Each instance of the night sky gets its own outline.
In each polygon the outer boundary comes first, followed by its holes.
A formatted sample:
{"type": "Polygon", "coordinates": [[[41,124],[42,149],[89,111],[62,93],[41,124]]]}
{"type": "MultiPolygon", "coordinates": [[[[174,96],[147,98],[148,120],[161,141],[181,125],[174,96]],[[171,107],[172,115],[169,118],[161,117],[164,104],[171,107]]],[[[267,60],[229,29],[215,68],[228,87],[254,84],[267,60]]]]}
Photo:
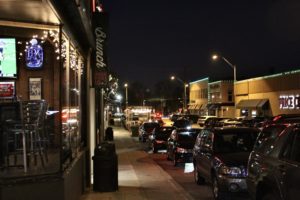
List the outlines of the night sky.
{"type": "Polygon", "coordinates": [[[223,61],[216,62],[211,60],[211,55],[216,52],[220,54],[237,66],[237,80],[266,75],[300,68],[300,2],[296,0],[262,0],[258,1],[232,0],[211,0],[207,1],[203,0],[155,0],[151,1],[139,0],[103,0],[104,10],[110,14],[109,25],[108,58],[109,66],[119,77],[122,82],[132,82],[137,81],[142,82],[145,86],[150,87],[159,81],[168,79],[173,73],[185,81],[194,81],[209,76],[212,80],[233,79],[233,69],[223,61]]]}

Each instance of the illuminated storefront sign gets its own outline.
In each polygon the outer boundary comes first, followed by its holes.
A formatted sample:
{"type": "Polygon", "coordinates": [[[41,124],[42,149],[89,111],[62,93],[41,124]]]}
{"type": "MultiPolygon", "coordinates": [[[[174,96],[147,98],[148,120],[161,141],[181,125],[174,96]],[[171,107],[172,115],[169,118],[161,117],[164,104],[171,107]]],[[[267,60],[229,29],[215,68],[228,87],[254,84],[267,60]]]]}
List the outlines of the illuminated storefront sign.
{"type": "Polygon", "coordinates": [[[107,41],[107,35],[108,17],[106,13],[101,12],[95,12],[97,13],[93,13],[92,20],[92,26],[94,34],[94,39],[95,47],[93,50],[93,60],[92,64],[93,74],[93,86],[96,87],[101,87],[107,85],[108,81],[108,70],[106,57],[107,41]]]}
{"type": "Polygon", "coordinates": [[[36,69],[42,67],[43,61],[43,50],[41,46],[39,45],[37,40],[36,39],[32,39],[31,41],[30,39],[30,43],[26,49],[26,65],[29,69],[30,68],[36,69]]]}
{"type": "Polygon", "coordinates": [[[300,95],[280,95],[279,99],[279,103],[280,109],[300,109],[300,95]]]}

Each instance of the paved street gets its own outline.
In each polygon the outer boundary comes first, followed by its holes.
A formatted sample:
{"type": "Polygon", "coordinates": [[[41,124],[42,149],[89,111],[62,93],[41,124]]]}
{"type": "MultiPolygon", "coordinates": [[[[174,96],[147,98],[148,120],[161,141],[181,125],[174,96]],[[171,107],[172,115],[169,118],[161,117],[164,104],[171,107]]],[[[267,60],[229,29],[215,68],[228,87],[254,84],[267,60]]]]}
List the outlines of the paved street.
{"type": "Polygon", "coordinates": [[[194,199],[190,194],[185,191],[183,187],[178,184],[175,180],[158,165],[154,162],[147,152],[144,152],[143,145],[139,143],[137,138],[131,137],[131,133],[121,128],[114,127],[114,135],[118,158],[119,191],[113,192],[97,192],[89,191],[81,197],[81,200],[109,200],[115,199],[134,200],[148,199],[163,200],[169,199],[176,200],[190,200],[194,199]]]}
{"type": "MultiPolygon", "coordinates": [[[[194,183],[193,174],[193,167],[191,163],[187,164],[181,164],[175,168],[172,163],[173,162],[167,160],[165,152],[161,151],[155,154],[150,151],[147,143],[140,143],[136,137],[131,137],[131,133],[119,127],[114,127],[114,135],[118,158],[119,191],[113,192],[96,192],[90,191],[82,196],[81,200],[110,199],[126,199],[130,200],[141,199],[153,199],[157,200],[174,199],[185,199],[190,200],[194,199],[209,200],[213,199],[210,185],[208,183],[200,186],[194,183]]],[[[234,199],[247,199],[247,197],[243,196],[234,199]]]]}

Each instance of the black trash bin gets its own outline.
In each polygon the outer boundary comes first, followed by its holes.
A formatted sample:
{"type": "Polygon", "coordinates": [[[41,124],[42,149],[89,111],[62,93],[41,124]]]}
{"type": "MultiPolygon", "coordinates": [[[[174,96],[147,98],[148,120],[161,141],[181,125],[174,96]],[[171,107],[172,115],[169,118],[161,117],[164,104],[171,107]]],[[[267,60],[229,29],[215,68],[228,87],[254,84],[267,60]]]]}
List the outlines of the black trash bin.
{"type": "Polygon", "coordinates": [[[94,178],[93,189],[94,191],[105,192],[110,192],[118,190],[118,164],[117,155],[115,149],[115,144],[110,142],[103,142],[96,146],[96,147],[94,151],[93,162],[93,168],[94,178]]]}
{"type": "Polygon", "coordinates": [[[105,131],[105,140],[108,141],[113,141],[114,139],[113,132],[113,128],[111,127],[107,127],[107,129],[105,131]]]}

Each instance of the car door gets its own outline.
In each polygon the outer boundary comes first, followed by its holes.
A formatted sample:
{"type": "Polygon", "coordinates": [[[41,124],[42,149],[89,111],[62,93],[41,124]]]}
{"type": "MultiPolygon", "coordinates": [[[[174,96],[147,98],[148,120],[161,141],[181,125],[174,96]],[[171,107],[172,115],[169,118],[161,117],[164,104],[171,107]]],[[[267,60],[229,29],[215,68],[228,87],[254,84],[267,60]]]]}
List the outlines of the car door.
{"type": "Polygon", "coordinates": [[[177,137],[176,137],[177,135],[177,131],[175,130],[173,130],[168,140],[167,145],[167,150],[168,158],[173,159],[174,159],[174,154],[175,142],[177,137]]]}
{"type": "Polygon", "coordinates": [[[201,143],[198,163],[198,168],[201,175],[205,177],[205,179],[210,180],[211,161],[212,157],[213,138],[213,132],[209,131],[208,131],[203,141],[203,143],[201,143]]]}
{"type": "Polygon", "coordinates": [[[290,134],[290,138],[287,142],[287,146],[284,147],[282,158],[279,165],[277,165],[277,173],[279,184],[281,187],[283,199],[294,200],[299,199],[300,193],[300,183],[299,185],[300,177],[300,129],[298,128],[294,128],[290,134]]]}
{"type": "Polygon", "coordinates": [[[199,162],[200,152],[201,145],[204,141],[207,136],[207,130],[202,130],[198,135],[196,139],[195,144],[193,150],[193,157],[194,165],[198,170],[199,166],[199,162]]]}

